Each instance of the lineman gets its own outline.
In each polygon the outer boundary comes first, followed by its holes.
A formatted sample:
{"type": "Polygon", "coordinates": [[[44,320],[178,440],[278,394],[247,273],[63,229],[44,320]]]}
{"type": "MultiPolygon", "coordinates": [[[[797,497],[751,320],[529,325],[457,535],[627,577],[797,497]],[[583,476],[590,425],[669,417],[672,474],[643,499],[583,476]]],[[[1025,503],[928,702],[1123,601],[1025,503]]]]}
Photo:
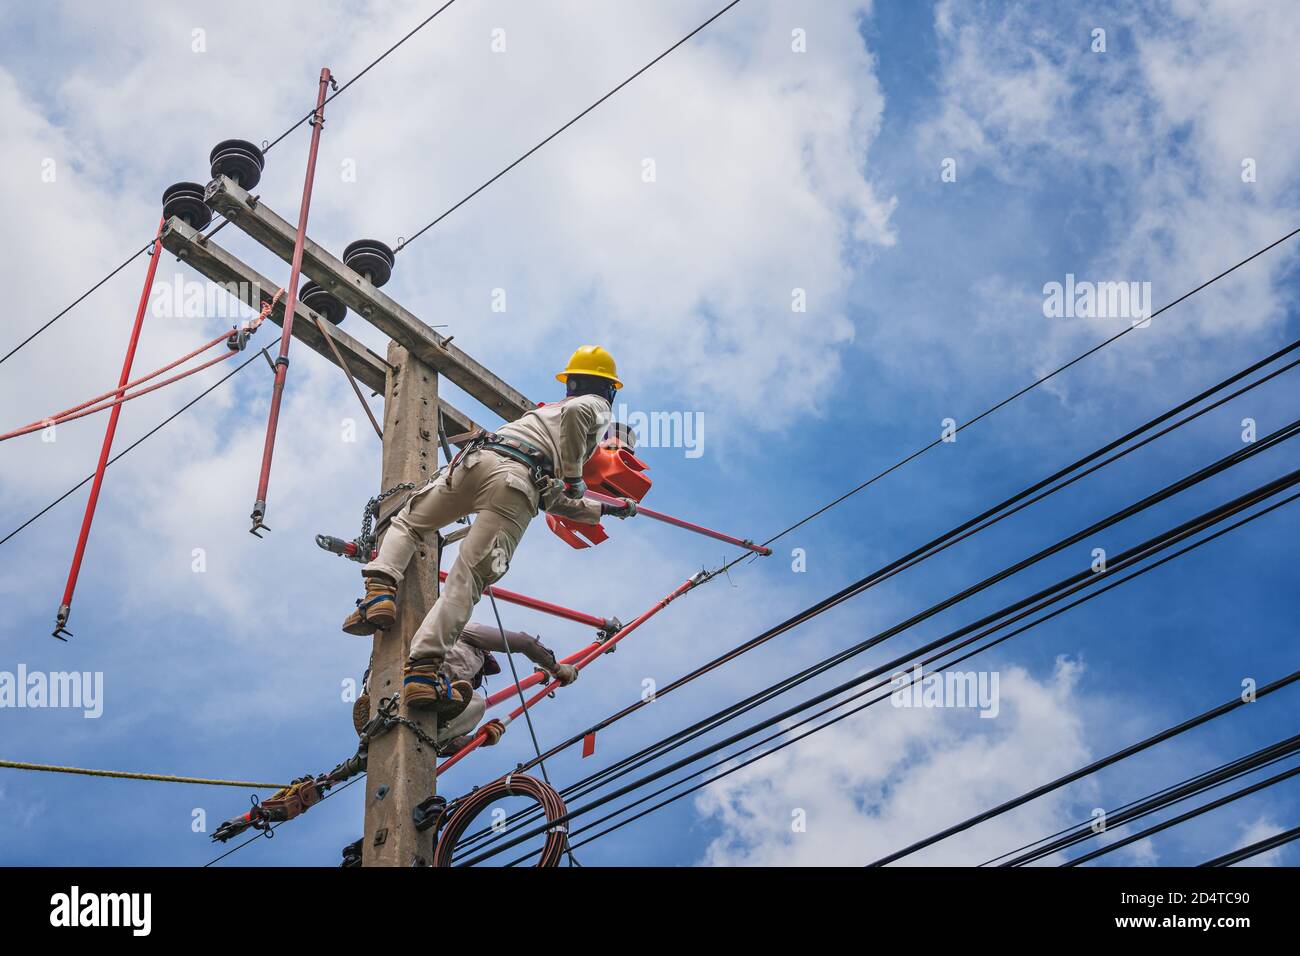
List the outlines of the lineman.
{"type": "Polygon", "coordinates": [[[409,707],[432,708],[445,723],[466,709],[473,696],[469,681],[440,672],[485,588],[503,577],[521,537],[539,509],[586,524],[596,524],[604,514],[624,518],[636,515],[636,502],[626,498],[621,505],[604,504],[584,497],[583,470],[609,425],[614,394],[621,386],[613,357],[601,346],[582,346],[556,378],[566,385],[566,399],[531,410],[494,433],[484,432],[470,439],[448,467],[415,492],[393,520],[375,559],[362,570],[366,593],[342,627],[349,634],[367,635],[393,626],[396,616],[396,589],[423,536],[475,512],[477,516],[451,567],[441,593],[413,637],[403,683],[403,698],[409,707]]]}

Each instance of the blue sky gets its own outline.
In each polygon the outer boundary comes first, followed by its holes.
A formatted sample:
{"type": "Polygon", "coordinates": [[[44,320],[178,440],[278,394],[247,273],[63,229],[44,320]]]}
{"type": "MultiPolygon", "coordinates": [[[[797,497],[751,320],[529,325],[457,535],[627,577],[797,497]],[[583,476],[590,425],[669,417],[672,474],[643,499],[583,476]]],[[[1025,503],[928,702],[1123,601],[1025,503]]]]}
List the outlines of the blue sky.
{"type": "MultiPolygon", "coordinates": [[[[401,255],[390,292],[533,398],[554,396],[553,370],[576,344],[599,339],[618,355],[630,408],[701,413],[705,454],[649,448],[653,507],[761,540],[934,438],[946,417],[961,423],[1124,325],[1124,320],[1046,318],[1041,307],[1047,281],[1149,281],[1159,306],[1295,227],[1297,199],[1291,53],[1300,21],[1283,3],[1052,4],[747,2],[401,255]],[[510,295],[504,316],[486,307],[495,287],[510,295]],[[808,313],[790,313],[791,289],[807,290],[808,313]],[[806,30],[807,53],[790,51],[793,29],[806,30]],[[1258,182],[1240,180],[1245,157],[1257,162],[1258,182]],[[1096,27],[1106,29],[1106,53],[1089,49],[1096,27]]],[[[48,639],[84,499],[76,495],[7,544],[1,669],[103,671],[106,712],[2,710],[4,759],[273,781],[329,768],[355,746],[340,684],[364,669],[368,647],[336,630],[356,594],[356,568],[315,548],[315,532],[352,535],[378,475],[377,442],[338,438],[356,403],[339,373],[296,345],[263,542],[246,534],[270,380],[256,364],[110,471],[76,600],[70,644],[48,639]],[[192,573],[192,548],[204,548],[208,571],[192,573]]],[[[861,863],[1236,695],[1245,677],[1263,683],[1292,670],[1296,594],[1287,563],[1300,521],[1292,505],[965,664],[1001,674],[1001,717],[874,708],[579,852],[584,864],[861,863]],[[794,809],[807,812],[807,833],[790,832],[794,809]]],[[[203,157],[218,138],[271,136],[302,111],[321,61],[345,78],[428,12],[416,3],[324,6],[318,47],[292,50],[273,78],[233,28],[245,13],[293,30],[301,11],[236,6],[229,24],[184,3],[158,16],[61,4],[6,24],[0,110],[16,134],[5,198],[20,247],[4,268],[24,277],[4,338],[15,341],[149,237],[164,185],[205,176],[203,157]],[[40,161],[52,156],[61,179],[40,184],[40,161]],[[205,29],[207,52],[192,52],[192,30],[205,29]]],[[[559,741],[638,697],[645,678],[662,684],[1295,338],[1295,250],[1285,245],[782,540],[774,557],[747,564],[677,603],[535,714],[542,741],[559,741]],[[793,572],[791,548],[806,552],[807,571],[793,572]]],[[[311,233],[334,249],[363,234],[392,240],[417,228],[713,10],[685,0],[615,14],[586,3],[556,4],[547,18],[509,3],[457,5],[337,102],[326,128],[311,233]],[[505,28],[509,52],[493,60],[487,37],[505,28]]],[[[1240,446],[1242,418],[1255,418],[1261,436],[1291,421],[1294,371],[602,732],[595,758],[567,754],[547,766],[563,784],[910,614],[1240,446]]],[[[209,830],[248,805],[245,791],[5,773],[0,782],[0,861],[193,865],[216,854],[190,821],[201,807],[209,830]]],[[[918,862],[977,862],[1280,739],[1294,729],[1291,689],[927,853],[918,862]]],[[[505,586],[627,620],[727,549],[639,519],[617,526],[599,552],[574,553],[537,524],[525,538],[505,586]]],[[[0,406],[17,426],[112,385],[144,264],[138,262],[0,370],[0,406]]],[[[780,701],[782,707],[1088,565],[1092,546],[1113,553],[1295,467],[1300,452],[1285,444],[947,611],[780,701]]],[[[1105,859],[1111,863],[1191,864],[1296,823],[1300,794],[1292,781],[1105,859]]],[[[51,447],[33,436],[0,445],[0,531],[12,528],[91,469],[103,423],[68,424],[51,447]]],[[[243,865],[331,864],[360,831],[359,785],[230,858],[243,865]]],[[[150,318],[138,368],[151,368],[221,330],[225,318],[150,318]]],[[[294,210],[307,141],[301,132],[270,153],[262,198],[285,216],[294,210]]],[[[522,724],[496,749],[465,761],[444,780],[452,796],[531,755],[522,724]]],[[[120,448],[213,379],[201,377],[127,406],[120,448]]],[[[507,624],[536,632],[563,653],[586,643],[582,629],[503,606],[507,624]]],[[[274,278],[288,271],[230,228],[218,240],[274,278]]],[[[352,315],[344,327],[378,349],[383,338],[352,315]]],[[[485,412],[449,386],[445,397],[487,422],[485,412]]],[[[196,278],[168,258],[159,279],[196,278]]],[[[1297,863],[1294,847],[1268,862],[1297,863]]]]}

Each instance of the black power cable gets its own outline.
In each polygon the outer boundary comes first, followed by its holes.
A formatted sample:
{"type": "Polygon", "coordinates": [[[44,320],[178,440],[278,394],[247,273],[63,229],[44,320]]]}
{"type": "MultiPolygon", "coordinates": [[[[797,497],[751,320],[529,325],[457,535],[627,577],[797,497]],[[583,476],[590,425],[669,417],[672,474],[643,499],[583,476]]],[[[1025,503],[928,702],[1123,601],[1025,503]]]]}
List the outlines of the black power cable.
{"type": "MultiPolygon", "coordinates": [[[[93,285],[70,304],[37,329],[0,359],[1,364],[16,353],[103,285],[154,244],[153,238],[148,243],[93,285]]],[[[399,40],[368,64],[357,74],[329,95],[325,101],[326,105],[351,86],[457,0],[448,0],[399,40]]],[[[308,121],[315,112],[314,108],[261,149],[264,155],[291,133],[308,121]]],[[[224,221],[207,234],[209,238],[226,225],[224,221]]]]}
{"type": "MultiPolygon", "coordinates": [[[[1222,390],[1300,346],[1298,340],[1198,394],[1033,485],[880,569],[805,611],[669,683],[655,695],[655,700],[793,627],[805,620],[879,583],[1024,508],[1153,441],[1296,366],[1294,361],[1265,375],[1132,446],[1032,498],[1027,497],[1122,444],[1222,390]]],[[[723,710],[709,718],[676,732],[567,787],[562,793],[567,800],[586,795],[608,781],[624,775],[701,734],[703,723],[723,716],[723,710]]],[[[543,754],[548,758],[591,733],[629,716],[647,703],[641,699],[543,754]]],[[[494,834],[485,828],[472,836],[466,843],[494,834]]],[[[534,816],[529,809],[515,816],[534,816]]]]}
{"type": "Polygon", "coordinates": [[[680,39],[604,94],[588,106],[425,225],[396,245],[393,252],[400,252],[415,240],[513,169],[568,129],[655,65],[694,37],[738,4],[741,0],[732,0],[680,39]]]}
{"type": "Polygon", "coordinates": [[[1062,866],[1073,867],[1092,860],[1173,827],[1213,810],[1286,781],[1300,774],[1300,765],[1273,776],[1222,796],[1102,847],[1065,862],[1062,866]]]}
{"type": "MultiPolygon", "coordinates": [[[[734,764],[724,771],[574,844],[575,849],[628,825],[754,763],[891,697],[893,691],[887,691],[794,737],[787,737],[791,732],[856,700],[893,683],[887,679],[870,686],[705,767],[695,771],[574,831],[573,836],[584,833],[696,777],[729,764],[734,764]],[[746,760],[732,763],[743,754],[786,736],[785,741],[746,760]]],[[[949,669],[973,657],[1103,594],[1135,579],[1285,505],[1300,499],[1297,493],[1260,510],[1160,559],[998,637],[938,665],[931,673],[949,669]]],[[[998,630],[1003,625],[998,625],[920,661],[923,667],[935,662],[946,655],[998,630]]],[[[877,669],[876,674],[885,673],[911,661],[912,654],[877,669]]]]}
{"type": "MultiPolygon", "coordinates": [[[[1142,740],[996,806],[874,861],[869,866],[884,866],[1035,799],[1197,727],[1246,705],[1248,701],[1241,695],[1227,702],[1142,740]]],[[[1290,685],[1300,679],[1300,669],[1259,688],[1253,699],[1258,700],[1290,685]]]]}
{"type": "Polygon", "coordinates": [[[1002,860],[1001,867],[1019,867],[1044,858],[1057,851],[1128,823],[1243,775],[1289,757],[1300,750],[1300,734],[1192,777],[1116,808],[1105,815],[1102,830],[1095,829],[1096,821],[1092,820],[1073,825],[985,861],[979,865],[984,867],[1002,860]]]}
{"type": "MultiPolygon", "coordinates": [[[[849,599],[1048,496],[1295,367],[1300,359],[1282,366],[1083,471],[1079,469],[1138,436],[1297,349],[1300,345],[1299,339],[1212,386],[1114,440],[829,597],[813,607],[743,643],[669,683],[655,693],[656,700],[798,625],[804,620],[849,599]],[[1074,472],[1073,476],[1051,488],[1047,487],[1074,472]]],[[[583,796],[632,765],[643,766],[663,752],[662,748],[701,726],[696,723],[565,788],[565,799],[583,796]]],[[[548,758],[597,731],[631,715],[648,703],[641,699],[568,739],[541,756],[548,758]]],[[[486,827],[463,841],[464,846],[495,832],[486,827]]],[[[535,810],[523,810],[516,816],[535,816],[535,810]]]]}
{"type": "MultiPolygon", "coordinates": [[[[1300,470],[1296,470],[1217,507],[1118,555],[1103,572],[1086,571],[1066,578],[1050,587],[1001,609],[920,648],[900,660],[927,652],[1029,606],[1045,597],[1058,600],[1063,594],[1072,593],[1144,556],[1156,551],[1300,483],[1300,470]]],[[[661,769],[650,773],[569,813],[561,822],[590,811],[765,729],[807,710],[890,670],[900,662],[896,661],[853,678],[714,744],[708,746],[661,769]]],[[[541,832],[533,829],[469,860],[466,865],[481,861],[541,832]]],[[[1051,602],[1045,601],[1036,608],[1032,608],[1013,620],[1024,617],[1051,602]]]]}
{"type": "MultiPolygon", "coordinates": [[[[1186,489],[1283,442],[1300,432],[1300,419],[1251,445],[1246,446],[1119,511],[994,574],[896,625],[815,664],[705,718],[663,739],[620,763],[617,772],[605,775],[602,785],[705,734],[726,722],[761,705],[954,605],[1036,563],[1186,489]]],[[[805,621],[833,606],[833,597],[819,602],[787,621],[784,626],[805,621]]],[[[1034,595],[1000,614],[1019,609],[1049,593],[1051,589],[1034,595]]],[[[1076,575],[1073,581],[1085,581],[1095,574],[1089,570],[1076,575]]],[[[972,630],[991,622],[991,617],[971,626],[972,630]]]]}
{"type": "Polygon", "coordinates": [[[1200,867],[1219,867],[1230,866],[1286,844],[1300,838],[1300,826],[1291,829],[1202,863],[1200,867]]]}

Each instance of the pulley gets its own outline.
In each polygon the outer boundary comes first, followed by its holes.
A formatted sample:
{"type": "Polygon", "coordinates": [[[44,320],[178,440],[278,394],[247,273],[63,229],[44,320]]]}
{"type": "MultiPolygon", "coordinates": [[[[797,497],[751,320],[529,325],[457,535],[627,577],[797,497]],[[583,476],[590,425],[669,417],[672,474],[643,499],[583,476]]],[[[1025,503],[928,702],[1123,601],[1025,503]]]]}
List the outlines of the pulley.
{"type": "Polygon", "coordinates": [[[302,304],[316,312],[333,324],[338,325],[342,322],[347,313],[346,306],[336,297],[315,282],[307,282],[299,292],[298,299],[302,304]]]}
{"type": "Polygon", "coordinates": [[[175,217],[183,221],[196,230],[201,230],[207,227],[212,218],[211,210],[204,201],[205,191],[204,186],[191,182],[178,182],[167,188],[162,195],[163,213],[165,218],[175,217]]]}
{"type": "Polygon", "coordinates": [[[214,179],[221,176],[226,176],[233,180],[246,190],[251,190],[259,183],[264,164],[264,157],[261,149],[252,143],[244,140],[232,139],[218,143],[210,152],[211,173],[214,179]]]}
{"type": "Polygon", "coordinates": [[[355,241],[347,246],[343,253],[343,261],[347,266],[368,279],[377,288],[381,287],[389,281],[395,261],[395,256],[391,248],[381,241],[364,239],[355,241]]]}

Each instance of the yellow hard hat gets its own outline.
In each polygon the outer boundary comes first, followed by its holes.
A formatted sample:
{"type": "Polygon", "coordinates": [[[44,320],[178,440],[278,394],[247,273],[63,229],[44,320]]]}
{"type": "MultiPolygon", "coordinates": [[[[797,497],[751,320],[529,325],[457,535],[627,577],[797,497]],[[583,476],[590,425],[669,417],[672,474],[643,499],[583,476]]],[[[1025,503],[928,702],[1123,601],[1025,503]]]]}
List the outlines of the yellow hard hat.
{"type": "Polygon", "coordinates": [[[555,376],[559,382],[566,382],[569,374],[592,376],[612,380],[616,388],[622,388],[623,384],[618,377],[615,360],[607,350],[598,345],[588,345],[578,348],[572,355],[566,368],[555,376]]]}

